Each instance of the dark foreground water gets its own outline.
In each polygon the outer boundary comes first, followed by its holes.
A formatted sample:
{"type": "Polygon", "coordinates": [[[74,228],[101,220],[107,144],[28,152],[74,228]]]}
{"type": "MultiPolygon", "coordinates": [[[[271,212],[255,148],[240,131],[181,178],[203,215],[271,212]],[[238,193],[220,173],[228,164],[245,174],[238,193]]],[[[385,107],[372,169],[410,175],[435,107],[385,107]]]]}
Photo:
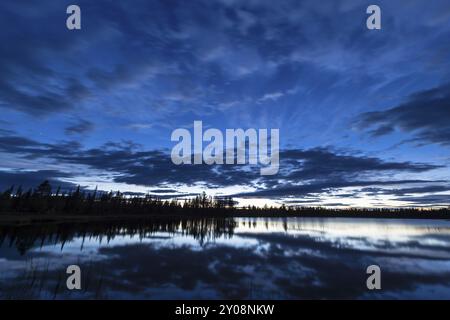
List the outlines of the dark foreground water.
{"type": "Polygon", "coordinates": [[[130,223],[46,225],[19,228],[0,227],[0,299],[22,298],[59,299],[73,298],[142,299],[261,299],[343,298],[347,299],[414,298],[450,299],[450,221],[386,220],[354,219],[263,218],[259,219],[239,218],[238,219],[162,220],[136,224],[130,223]],[[79,265],[82,271],[82,291],[69,291],[66,286],[66,267],[73,264],[79,265]],[[366,286],[366,267],[373,264],[381,266],[381,291],[369,291],[366,286]]]}

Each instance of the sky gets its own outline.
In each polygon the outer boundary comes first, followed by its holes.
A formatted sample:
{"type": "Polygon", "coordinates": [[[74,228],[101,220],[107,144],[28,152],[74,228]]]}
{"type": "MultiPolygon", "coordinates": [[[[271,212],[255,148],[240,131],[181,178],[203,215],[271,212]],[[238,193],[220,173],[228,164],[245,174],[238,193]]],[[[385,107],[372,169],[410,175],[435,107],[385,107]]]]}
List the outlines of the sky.
{"type": "Polygon", "coordinates": [[[113,190],[139,195],[150,194],[166,198],[186,198],[204,191],[211,196],[231,195],[242,205],[308,205],[334,207],[437,207],[450,205],[450,2],[446,0],[410,0],[380,1],[348,0],[325,1],[309,0],[202,0],[186,1],[164,0],[95,1],[5,0],[0,3],[0,183],[2,191],[10,186],[34,187],[45,180],[68,191],[80,186],[86,189],[113,190]],[[177,127],[192,130],[194,121],[202,121],[205,128],[230,129],[280,129],[280,169],[276,175],[261,176],[258,168],[244,165],[174,165],[169,155],[175,144],[170,135],[177,127]],[[381,31],[366,28],[367,8],[371,3],[381,7],[381,31]],[[66,9],[71,3],[81,7],[81,30],[68,30],[66,9]]]}

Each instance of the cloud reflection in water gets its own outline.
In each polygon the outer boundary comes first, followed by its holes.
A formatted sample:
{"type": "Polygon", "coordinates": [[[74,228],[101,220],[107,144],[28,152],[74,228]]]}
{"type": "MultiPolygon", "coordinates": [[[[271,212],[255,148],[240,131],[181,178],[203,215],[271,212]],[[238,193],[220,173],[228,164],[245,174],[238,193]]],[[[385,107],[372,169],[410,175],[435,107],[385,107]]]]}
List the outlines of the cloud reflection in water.
{"type": "MultiPolygon", "coordinates": [[[[4,237],[0,252],[0,298],[96,298],[127,299],[132,298],[155,299],[258,299],[381,298],[450,298],[450,221],[421,221],[353,219],[316,219],[294,218],[283,219],[265,218],[258,219],[240,218],[226,222],[222,219],[210,219],[202,222],[182,221],[165,224],[161,221],[139,227],[131,225],[119,228],[110,225],[106,228],[77,226],[61,235],[49,234],[42,240],[42,233],[35,230],[23,231],[0,229],[0,233],[4,237]],[[65,268],[70,264],[78,264],[82,269],[82,291],[72,293],[65,288],[65,268]],[[366,289],[366,267],[372,264],[380,265],[382,272],[382,291],[375,292],[366,289]]],[[[59,232],[58,228],[47,228],[47,232],[59,232]]]]}

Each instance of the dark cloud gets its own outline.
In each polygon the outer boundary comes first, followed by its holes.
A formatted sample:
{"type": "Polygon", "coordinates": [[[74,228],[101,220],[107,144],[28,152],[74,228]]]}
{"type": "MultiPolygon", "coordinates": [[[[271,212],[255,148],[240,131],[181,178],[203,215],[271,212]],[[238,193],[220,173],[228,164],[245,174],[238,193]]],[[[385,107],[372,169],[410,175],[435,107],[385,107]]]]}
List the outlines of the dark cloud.
{"type": "Polygon", "coordinates": [[[9,135],[14,135],[15,133],[14,131],[7,129],[0,128],[0,135],[4,136],[9,135]]]}
{"type": "Polygon", "coordinates": [[[377,111],[365,113],[361,115],[358,121],[358,127],[366,129],[371,129],[370,133],[374,136],[381,136],[392,132],[396,129],[413,134],[415,137],[409,140],[423,144],[431,142],[446,145],[450,145],[450,84],[446,84],[432,89],[419,92],[410,96],[408,100],[399,106],[383,111],[377,111]]]}
{"type": "Polygon", "coordinates": [[[52,66],[49,60],[58,60],[55,55],[68,53],[73,44],[73,39],[65,34],[64,28],[53,28],[48,25],[48,21],[61,21],[61,10],[57,6],[49,7],[47,3],[36,4],[36,9],[32,3],[30,10],[46,10],[46,15],[28,15],[26,19],[20,18],[23,9],[18,2],[13,4],[2,3],[0,13],[0,28],[9,31],[0,36],[1,41],[8,44],[0,48],[0,107],[24,112],[38,116],[66,110],[73,108],[75,102],[89,94],[89,90],[72,72],[67,76],[58,73],[52,66]]]}
{"type": "Polygon", "coordinates": [[[177,192],[176,190],[172,189],[152,189],[149,191],[156,194],[173,193],[177,192]]]}
{"type": "Polygon", "coordinates": [[[69,126],[65,129],[66,134],[70,135],[75,134],[83,134],[88,132],[94,129],[94,127],[93,123],[87,120],[80,119],[77,123],[76,123],[69,126]]]}
{"type": "MultiPolygon", "coordinates": [[[[431,185],[414,187],[397,189],[370,188],[364,188],[359,191],[374,195],[381,194],[385,194],[398,196],[402,196],[410,194],[423,194],[427,193],[446,192],[450,191],[450,185],[446,184],[442,185],[431,185]]],[[[443,183],[448,182],[446,181],[442,181],[443,183]]]]}
{"type": "Polygon", "coordinates": [[[417,205],[430,204],[435,205],[446,206],[450,206],[450,194],[436,194],[438,195],[434,195],[403,197],[399,198],[399,200],[405,201],[413,203],[417,205]]]}
{"type": "Polygon", "coordinates": [[[384,161],[378,158],[338,153],[329,149],[321,148],[305,150],[285,150],[280,153],[280,174],[273,176],[260,176],[258,168],[248,168],[244,171],[241,166],[235,165],[212,166],[204,165],[184,165],[178,166],[173,164],[168,153],[160,150],[141,151],[137,145],[125,143],[107,144],[99,148],[83,149],[77,142],[67,142],[56,144],[47,144],[16,136],[0,137],[0,151],[11,153],[29,159],[48,159],[57,163],[83,165],[89,168],[115,174],[113,178],[115,182],[148,186],[180,185],[184,184],[191,185],[202,183],[209,187],[221,187],[237,185],[250,186],[260,185],[256,192],[238,194],[238,196],[279,198],[321,193],[348,187],[360,187],[426,183],[431,181],[410,179],[404,180],[394,180],[389,178],[389,174],[403,172],[419,173],[441,168],[437,165],[421,163],[384,161]],[[381,174],[388,174],[383,180],[381,174]]]}
{"type": "MultiPolygon", "coordinates": [[[[241,193],[236,196],[245,197],[276,198],[281,199],[285,197],[303,197],[308,195],[325,193],[343,188],[352,187],[377,186],[402,185],[405,184],[421,184],[435,182],[427,180],[381,180],[362,180],[350,181],[342,180],[338,181],[329,179],[324,181],[312,182],[303,185],[281,184],[273,188],[261,189],[253,192],[241,193]]],[[[349,196],[344,195],[344,198],[349,196]]]]}
{"type": "MultiPolygon", "coordinates": [[[[119,2],[78,0],[83,14],[82,29],[71,33],[65,27],[65,8],[72,2],[64,0],[58,3],[48,0],[33,4],[2,2],[0,9],[0,27],[9,32],[0,35],[1,42],[9,44],[0,48],[0,89],[2,106],[36,115],[72,110],[88,97],[111,93],[113,89],[145,86],[146,91],[153,90],[144,100],[151,99],[151,106],[166,106],[157,111],[170,113],[201,110],[203,114],[224,105],[249,101],[255,102],[279,91],[281,99],[289,99],[287,92],[307,77],[317,95],[338,83],[347,85],[350,75],[365,80],[381,77],[364,67],[374,62],[371,55],[383,57],[391,50],[402,48],[397,37],[407,40],[415,36],[417,30],[440,14],[446,2],[440,1],[425,22],[419,19],[405,31],[388,18],[394,10],[386,10],[385,23],[393,32],[370,36],[361,30],[365,17],[365,5],[349,2],[342,4],[319,4],[315,1],[299,1],[285,0],[275,7],[271,1],[259,1],[242,4],[234,1],[198,1],[194,3],[182,1],[152,1],[134,0],[132,8],[119,2]],[[341,58],[349,58],[349,68],[344,69],[340,64],[341,58]],[[261,86],[254,86],[255,80],[263,80],[261,86]],[[223,92],[224,84],[231,89],[223,92]],[[185,108],[173,108],[182,104],[185,108]],[[338,11],[339,19],[333,17],[338,11]]],[[[446,32],[441,32],[433,37],[446,39],[446,32]]],[[[433,33],[427,28],[421,28],[422,32],[433,33]]],[[[273,103],[273,99],[266,99],[266,103],[273,103]]],[[[121,108],[127,108],[121,99],[121,108]]],[[[383,5],[391,7],[387,0],[383,5]]],[[[443,46],[443,54],[449,49],[443,46]]]]}
{"type": "Polygon", "coordinates": [[[286,171],[285,176],[293,181],[322,178],[327,179],[357,176],[366,172],[386,172],[391,171],[422,172],[443,167],[442,166],[422,163],[402,162],[394,162],[384,161],[378,158],[359,155],[349,155],[337,153],[325,148],[318,148],[307,150],[285,150],[280,153],[281,163],[280,168],[286,171]]]}
{"type": "Polygon", "coordinates": [[[394,128],[388,125],[383,125],[385,126],[380,126],[377,128],[371,131],[370,132],[371,136],[373,137],[377,137],[389,134],[390,133],[394,132],[394,128]]]}
{"type": "Polygon", "coordinates": [[[6,136],[0,137],[0,150],[6,153],[15,154],[23,157],[27,159],[35,159],[47,157],[51,158],[55,156],[61,157],[70,155],[81,147],[80,143],[75,141],[57,143],[57,144],[42,143],[31,139],[15,135],[6,136]]]}
{"type": "Polygon", "coordinates": [[[33,115],[40,116],[49,113],[67,110],[73,107],[76,100],[75,98],[80,95],[87,94],[88,89],[78,82],[73,88],[72,83],[58,92],[53,91],[43,90],[38,93],[31,94],[23,92],[18,89],[5,83],[0,82],[0,94],[1,96],[0,107],[2,106],[11,108],[12,106],[16,110],[25,112],[33,115]]]}
{"type": "Polygon", "coordinates": [[[44,181],[48,180],[53,187],[61,187],[62,190],[72,190],[76,188],[76,185],[62,180],[60,179],[69,178],[73,177],[69,173],[62,172],[55,170],[45,170],[31,171],[17,170],[15,171],[0,171],[0,191],[6,190],[8,188],[13,186],[17,189],[20,185],[25,192],[30,188],[35,188],[44,181]]]}

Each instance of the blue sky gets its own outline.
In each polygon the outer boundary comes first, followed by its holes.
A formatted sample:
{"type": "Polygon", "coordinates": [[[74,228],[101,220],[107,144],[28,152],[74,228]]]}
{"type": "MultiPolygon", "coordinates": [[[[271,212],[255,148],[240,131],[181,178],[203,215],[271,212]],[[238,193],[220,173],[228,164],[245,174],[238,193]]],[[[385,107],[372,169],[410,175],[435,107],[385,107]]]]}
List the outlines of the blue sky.
{"type": "Polygon", "coordinates": [[[183,197],[205,191],[212,195],[233,195],[243,204],[296,204],[336,206],[434,206],[450,204],[450,3],[445,0],[423,1],[276,1],[257,0],[161,1],[49,1],[6,1],[0,4],[0,185],[4,189],[13,184],[31,188],[44,179],[69,189],[79,184],[88,189],[117,190],[183,197]],[[207,128],[280,128],[280,172],[275,176],[260,177],[259,171],[238,166],[174,165],[170,162],[171,132],[177,128],[191,128],[194,120],[201,120],[207,128]],[[71,4],[80,5],[82,17],[82,30],[70,31],[66,28],[66,7],[71,4]],[[366,9],[369,4],[378,4],[382,11],[382,30],[368,30],[366,9]]]}

